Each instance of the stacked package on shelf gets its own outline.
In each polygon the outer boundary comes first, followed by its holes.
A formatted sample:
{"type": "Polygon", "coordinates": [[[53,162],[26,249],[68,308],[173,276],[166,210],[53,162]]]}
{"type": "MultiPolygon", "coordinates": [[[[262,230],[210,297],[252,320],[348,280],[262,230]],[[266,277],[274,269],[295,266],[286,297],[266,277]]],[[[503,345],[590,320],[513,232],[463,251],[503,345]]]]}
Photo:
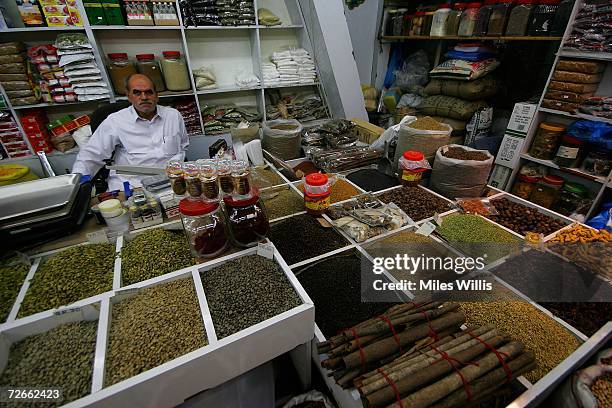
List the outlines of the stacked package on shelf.
{"type": "Polygon", "coordinates": [[[0,82],[5,90],[12,106],[36,104],[39,100],[39,95],[36,90],[33,81],[30,67],[28,63],[24,45],[20,42],[0,43],[0,82]]]}
{"type": "Polygon", "coordinates": [[[58,103],[73,102],[77,101],[77,96],[74,92],[68,78],[65,74],[63,69],[59,65],[59,57],[57,49],[53,44],[44,44],[31,47],[28,50],[28,57],[31,64],[36,67],[35,76],[40,89],[42,101],[46,103],[58,103]]]}
{"type": "Polygon", "coordinates": [[[44,151],[45,153],[49,153],[55,149],[53,149],[50,135],[47,129],[48,119],[43,109],[30,109],[23,112],[20,118],[23,129],[35,152],[44,151]]]}
{"type": "Polygon", "coordinates": [[[59,34],[56,40],[57,53],[60,57],[59,64],[68,78],[71,86],[79,101],[89,101],[103,99],[108,99],[110,95],[108,84],[104,82],[101,75],[101,71],[95,60],[91,45],[85,35],[81,33],[73,34],[59,34]]]}
{"type": "Polygon", "coordinates": [[[315,65],[313,60],[309,54],[306,50],[300,48],[300,49],[291,50],[291,55],[294,61],[298,64],[298,68],[299,84],[311,84],[315,82],[316,76],[315,65]]]}
{"type": "Polygon", "coordinates": [[[41,0],[41,7],[48,27],[76,26],[84,26],[78,10],[76,0],[41,0]]]}
{"type": "Polygon", "coordinates": [[[606,66],[602,63],[595,61],[560,59],[556,67],[541,106],[546,108],[564,111],[572,113],[576,112],[584,102],[595,94],[603,75],[606,66]]]}
{"type": "Polygon", "coordinates": [[[54,147],[61,152],[65,152],[75,147],[76,138],[83,135],[83,139],[88,139],[91,134],[91,130],[89,127],[90,119],[88,115],[84,115],[76,118],[72,115],[67,115],[56,120],[50,122],[45,126],[51,134],[51,141],[54,147]],[[82,133],[80,129],[87,126],[82,133]]]}
{"type": "Polygon", "coordinates": [[[263,79],[263,83],[267,86],[278,86],[280,83],[280,74],[276,67],[275,63],[262,63],[261,67],[262,71],[263,79]]]}
{"type": "Polygon", "coordinates": [[[241,122],[245,121],[250,123],[261,120],[261,116],[255,107],[236,106],[232,103],[227,105],[209,106],[204,106],[202,110],[202,117],[204,124],[204,133],[207,135],[215,135],[229,133],[231,129],[236,128],[241,122]]]}
{"type": "Polygon", "coordinates": [[[271,59],[275,65],[279,74],[278,83],[280,85],[287,86],[301,84],[313,84],[316,78],[316,74],[314,62],[307,51],[301,48],[282,51],[273,52],[271,59]]]}
{"type": "Polygon", "coordinates": [[[320,96],[313,93],[305,93],[285,95],[274,95],[271,91],[268,95],[272,102],[266,105],[266,114],[268,119],[296,119],[302,122],[307,122],[327,117],[327,112],[320,96]]]}
{"type": "Polygon", "coordinates": [[[14,119],[10,113],[0,111],[0,144],[9,158],[23,157],[32,155],[14,119]]]}
{"type": "Polygon", "coordinates": [[[174,104],[174,108],[178,110],[181,114],[185,123],[186,129],[188,135],[198,135],[202,134],[197,106],[194,99],[187,99],[185,100],[179,100],[174,104]]]}
{"type": "Polygon", "coordinates": [[[589,52],[612,52],[612,44],[609,40],[612,35],[612,27],[610,23],[611,6],[609,2],[597,0],[585,0],[582,5],[576,17],[572,32],[563,46],[589,52]]]}
{"type": "Polygon", "coordinates": [[[612,119],[612,97],[593,96],[586,99],[580,107],[579,110],[583,113],[608,119],[612,119]]]}
{"type": "Polygon", "coordinates": [[[236,26],[255,25],[255,19],[254,4],[252,0],[179,0],[179,4],[183,18],[183,22],[185,26],[214,26],[218,25],[229,26],[236,26]]]}

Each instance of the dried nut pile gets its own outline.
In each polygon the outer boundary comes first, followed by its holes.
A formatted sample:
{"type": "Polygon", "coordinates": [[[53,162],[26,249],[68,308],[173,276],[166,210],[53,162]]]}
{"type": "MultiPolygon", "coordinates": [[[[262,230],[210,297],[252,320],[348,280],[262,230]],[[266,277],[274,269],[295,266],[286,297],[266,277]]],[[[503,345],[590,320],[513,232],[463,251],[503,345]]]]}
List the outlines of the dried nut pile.
{"type": "Polygon", "coordinates": [[[601,377],[596,380],[591,387],[591,391],[597,400],[598,402],[598,406],[602,408],[612,406],[612,374],[608,373],[601,377]]]}
{"type": "Polygon", "coordinates": [[[12,266],[6,266],[0,267],[0,322],[4,322],[7,318],[11,310],[29,270],[29,266],[23,264],[12,266]]]}
{"type": "Polygon", "coordinates": [[[478,151],[472,151],[465,149],[461,147],[448,147],[447,150],[442,152],[442,155],[446,157],[461,160],[465,160],[484,161],[490,158],[488,155],[482,152],[478,151]]]}
{"type": "Polygon", "coordinates": [[[115,246],[111,244],[92,244],[69,248],[54,255],[45,261],[42,261],[35,273],[20,309],[18,316],[23,317],[36,313],[66,305],[108,291],[112,289],[115,253],[115,246]]]}
{"type": "Polygon", "coordinates": [[[417,120],[410,123],[408,127],[415,129],[422,130],[443,131],[447,131],[448,127],[442,124],[429,116],[425,116],[417,119],[417,120]]]}
{"type": "Polygon", "coordinates": [[[198,300],[192,278],[186,278],[143,289],[135,295],[112,306],[112,320],[109,332],[109,340],[107,352],[105,384],[108,386],[141,373],[206,345],[207,341],[198,300]]]}
{"type": "Polygon", "coordinates": [[[261,192],[264,204],[269,220],[274,220],[274,219],[290,215],[305,210],[303,198],[296,192],[292,188],[287,186],[288,187],[276,188],[261,192]]]}
{"type": "Polygon", "coordinates": [[[522,235],[526,235],[527,232],[533,232],[548,235],[566,226],[566,224],[542,213],[536,209],[502,198],[491,202],[499,214],[486,216],[490,219],[522,235]]]}
{"type": "Polygon", "coordinates": [[[261,322],[295,307],[302,303],[277,262],[256,255],[243,257],[233,260],[207,271],[201,272],[201,279],[211,313],[214,326],[218,338],[223,338],[261,322]]]}
{"type": "Polygon", "coordinates": [[[578,225],[577,225],[570,228],[562,230],[553,237],[549,242],[560,243],[579,243],[602,242],[612,242],[612,233],[609,233],[606,229],[597,230],[578,225]]]}
{"type": "Polygon", "coordinates": [[[532,350],[536,356],[537,368],[524,376],[533,383],[537,381],[559,364],[581,345],[578,340],[562,326],[527,302],[465,302],[460,305],[467,318],[467,324],[480,326],[488,324],[492,324],[510,335],[513,339],[523,342],[526,348],[532,350]]]}
{"type": "Polygon", "coordinates": [[[125,244],[121,251],[122,265],[121,274],[123,286],[132,284],[166,274],[192,265],[193,261],[188,243],[183,233],[178,233],[160,229],[153,229],[141,233],[125,244]]]}
{"type": "Polygon", "coordinates": [[[44,333],[30,336],[12,345],[10,351],[8,361],[0,379],[0,386],[32,388],[59,388],[62,393],[62,399],[53,405],[59,406],[80,398],[90,393],[94,361],[97,326],[97,321],[84,321],[61,325],[44,333]]]}
{"type": "Polygon", "coordinates": [[[268,168],[260,167],[252,168],[251,175],[253,181],[260,189],[273,186],[284,184],[286,182],[276,172],[268,168]]]}
{"type": "Polygon", "coordinates": [[[377,196],[382,202],[387,203],[393,202],[399,207],[411,218],[416,222],[432,216],[436,213],[442,213],[450,210],[449,202],[419,187],[402,187],[390,190],[377,196]]]}
{"type": "Polygon", "coordinates": [[[573,327],[590,337],[602,327],[606,324],[612,315],[612,303],[608,302],[537,302],[554,314],[570,324],[573,327]]]}

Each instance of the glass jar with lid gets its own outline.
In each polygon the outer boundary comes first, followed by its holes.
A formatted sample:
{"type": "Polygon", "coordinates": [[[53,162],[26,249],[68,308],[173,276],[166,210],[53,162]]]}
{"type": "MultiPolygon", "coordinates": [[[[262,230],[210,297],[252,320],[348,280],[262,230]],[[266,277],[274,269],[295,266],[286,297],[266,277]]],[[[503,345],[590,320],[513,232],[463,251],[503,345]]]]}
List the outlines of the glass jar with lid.
{"type": "Polygon", "coordinates": [[[583,202],[587,196],[587,189],[582,184],[566,182],[560,191],[559,196],[553,207],[553,210],[567,216],[571,215],[577,211],[582,205],[583,202]]]}
{"type": "Polygon", "coordinates": [[[418,36],[422,35],[422,28],[424,23],[425,13],[426,12],[419,11],[414,14],[412,21],[410,32],[409,36],[418,36]]]}
{"type": "Polygon", "coordinates": [[[550,175],[546,175],[537,184],[529,199],[532,202],[546,208],[550,208],[556,200],[560,190],[564,182],[564,179],[558,176],[550,175]]]}
{"type": "Polygon", "coordinates": [[[183,165],[183,170],[187,193],[193,198],[199,198],[202,194],[202,186],[200,178],[200,173],[197,165],[192,162],[188,162],[183,165]]]}
{"type": "Polygon", "coordinates": [[[402,36],[406,36],[410,35],[411,26],[412,24],[413,14],[404,13],[403,23],[403,27],[402,36]]]}
{"type": "Polygon", "coordinates": [[[230,196],[224,197],[225,210],[227,214],[227,219],[231,241],[235,245],[241,247],[251,247],[255,245],[266,237],[269,231],[269,220],[263,204],[260,199],[259,195],[253,195],[252,197],[244,200],[235,200],[230,196]]]}
{"type": "Polygon", "coordinates": [[[430,36],[443,36],[447,35],[449,17],[451,13],[451,3],[439,5],[433,16],[433,20],[430,32],[430,36]]]}
{"type": "Polygon", "coordinates": [[[167,163],[166,168],[166,173],[170,181],[172,189],[174,194],[180,196],[184,195],[186,192],[186,186],[182,163],[176,161],[172,161],[167,163]]]}
{"type": "Polygon", "coordinates": [[[556,154],[560,139],[562,134],[565,130],[565,126],[560,124],[544,122],[540,123],[535,137],[529,152],[532,157],[547,160],[552,160],[556,154]]]}
{"type": "Polygon", "coordinates": [[[466,7],[466,3],[455,3],[455,4],[449,15],[447,23],[447,29],[445,35],[448,36],[457,36],[459,26],[462,14],[466,7]]]}
{"type": "Polygon", "coordinates": [[[161,63],[164,78],[167,89],[171,91],[183,91],[191,88],[190,81],[186,63],[179,51],[164,51],[161,63]]]}
{"type": "Polygon", "coordinates": [[[155,60],[154,54],[136,54],[137,63],[136,64],[138,72],[145,75],[151,79],[155,86],[156,91],[159,92],[165,91],[165,86],[160,68],[158,64],[155,60]]]}
{"type": "Polygon", "coordinates": [[[607,177],[612,169],[612,153],[604,147],[591,147],[589,150],[582,164],[581,169],[586,172],[593,175],[607,177]]]}
{"type": "Polygon", "coordinates": [[[536,0],[518,0],[517,4],[511,11],[509,16],[505,34],[507,36],[525,36],[531,19],[531,13],[536,0]]]}
{"type": "Polygon", "coordinates": [[[403,8],[399,8],[394,16],[393,25],[393,31],[392,35],[395,36],[401,36],[403,35],[404,27],[404,16],[407,12],[407,9],[403,8]]]}
{"type": "Polygon", "coordinates": [[[220,159],[217,163],[217,170],[218,174],[219,186],[222,192],[226,195],[232,194],[234,190],[234,186],[232,177],[231,168],[232,161],[228,159],[220,159]]]}
{"type": "Polygon", "coordinates": [[[478,12],[482,3],[473,2],[475,3],[467,3],[465,11],[463,11],[459,25],[458,30],[458,36],[473,36],[476,23],[478,16],[478,12]]]}
{"type": "Polygon", "coordinates": [[[485,0],[484,4],[479,8],[476,19],[474,29],[472,35],[475,36],[485,36],[487,32],[490,16],[496,4],[496,0],[485,0]]]}
{"type": "Polygon", "coordinates": [[[108,54],[109,60],[108,69],[115,92],[120,95],[126,95],[127,92],[125,80],[131,75],[136,73],[136,70],[133,64],[129,61],[127,53],[112,53],[108,54]]]}
{"type": "Polygon", "coordinates": [[[506,26],[514,1],[515,0],[499,0],[498,3],[493,6],[489,19],[487,31],[487,36],[500,36],[504,33],[506,26]]]}
{"type": "Polygon", "coordinates": [[[535,189],[537,184],[541,178],[537,177],[534,177],[522,174],[520,174],[512,189],[512,194],[524,199],[528,200],[535,189]]]}
{"type": "Polygon", "coordinates": [[[252,185],[250,175],[250,171],[249,167],[248,162],[241,160],[236,160],[232,162],[231,172],[234,188],[233,195],[234,199],[243,199],[251,197],[252,191],[252,185]]]}
{"type": "Polygon", "coordinates": [[[395,18],[398,13],[398,9],[389,9],[387,13],[387,17],[385,29],[385,35],[388,36],[392,36],[393,34],[393,30],[394,26],[395,18]]]}
{"type": "Polygon", "coordinates": [[[200,159],[196,161],[199,171],[199,175],[202,187],[202,197],[204,201],[218,202],[219,198],[219,189],[217,167],[217,162],[213,159],[200,159]]]}
{"type": "Polygon", "coordinates": [[[554,161],[557,164],[562,167],[577,167],[582,156],[583,147],[585,143],[578,139],[569,135],[562,135],[561,142],[556,154],[554,161]]]}
{"type": "Polygon", "coordinates": [[[225,230],[225,223],[223,214],[220,210],[219,203],[213,203],[196,200],[183,199],[179,203],[179,209],[183,225],[190,247],[192,255],[197,258],[209,258],[217,256],[227,249],[228,245],[228,241],[225,230]]]}
{"type": "Polygon", "coordinates": [[[554,19],[560,4],[560,0],[538,0],[537,4],[532,11],[531,20],[528,30],[529,35],[534,36],[545,36],[549,35],[551,30],[554,19]]]}

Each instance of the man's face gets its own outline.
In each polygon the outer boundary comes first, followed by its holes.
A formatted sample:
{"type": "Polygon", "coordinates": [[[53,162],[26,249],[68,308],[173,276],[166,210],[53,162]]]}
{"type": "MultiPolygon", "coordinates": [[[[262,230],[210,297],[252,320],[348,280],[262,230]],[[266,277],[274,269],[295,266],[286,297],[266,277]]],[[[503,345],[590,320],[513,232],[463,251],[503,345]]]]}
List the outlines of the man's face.
{"type": "Polygon", "coordinates": [[[145,77],[139,77],[137,76],[130,79],[128,93],[128,99],[137,111],[143,114],[148,114],[155,111],[158,100],[158,96],[150,80],[145,77]]]}

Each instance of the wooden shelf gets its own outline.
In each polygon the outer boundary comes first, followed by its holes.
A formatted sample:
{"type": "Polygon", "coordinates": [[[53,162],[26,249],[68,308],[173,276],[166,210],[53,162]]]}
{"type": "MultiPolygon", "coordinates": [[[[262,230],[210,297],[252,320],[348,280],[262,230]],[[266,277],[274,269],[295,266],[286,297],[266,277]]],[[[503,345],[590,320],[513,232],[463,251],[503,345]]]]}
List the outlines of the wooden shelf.
{"type": "Polygon", "coordinates": [[[473,36],[472,37],[456,36],[443,36],[439,37],[435,36],[383,36],[381,41],[390,42],[397,42],[417,40],[460,40],[467,41],[480,40],[503,41],[560,41],[563,37],[541,36],[525,36],[521,37],[507,36],[494,37],[482,36],[477,37],[473,36]]]}
{"type": "MultiPolygon", "coordinates": [[[[531,156],[526,153],[521,154],[521,158],[551,168],[556,169],[565,173],[572,174],[589,180],[595,182],[602,184],[606,183],[606,178],[601,176],[595,176],[576,168],[572,168],[562,167],[550,160],[539,159],[531,156]]],[[[612,181],[607,185],[612,188],[612,181]]]]}

